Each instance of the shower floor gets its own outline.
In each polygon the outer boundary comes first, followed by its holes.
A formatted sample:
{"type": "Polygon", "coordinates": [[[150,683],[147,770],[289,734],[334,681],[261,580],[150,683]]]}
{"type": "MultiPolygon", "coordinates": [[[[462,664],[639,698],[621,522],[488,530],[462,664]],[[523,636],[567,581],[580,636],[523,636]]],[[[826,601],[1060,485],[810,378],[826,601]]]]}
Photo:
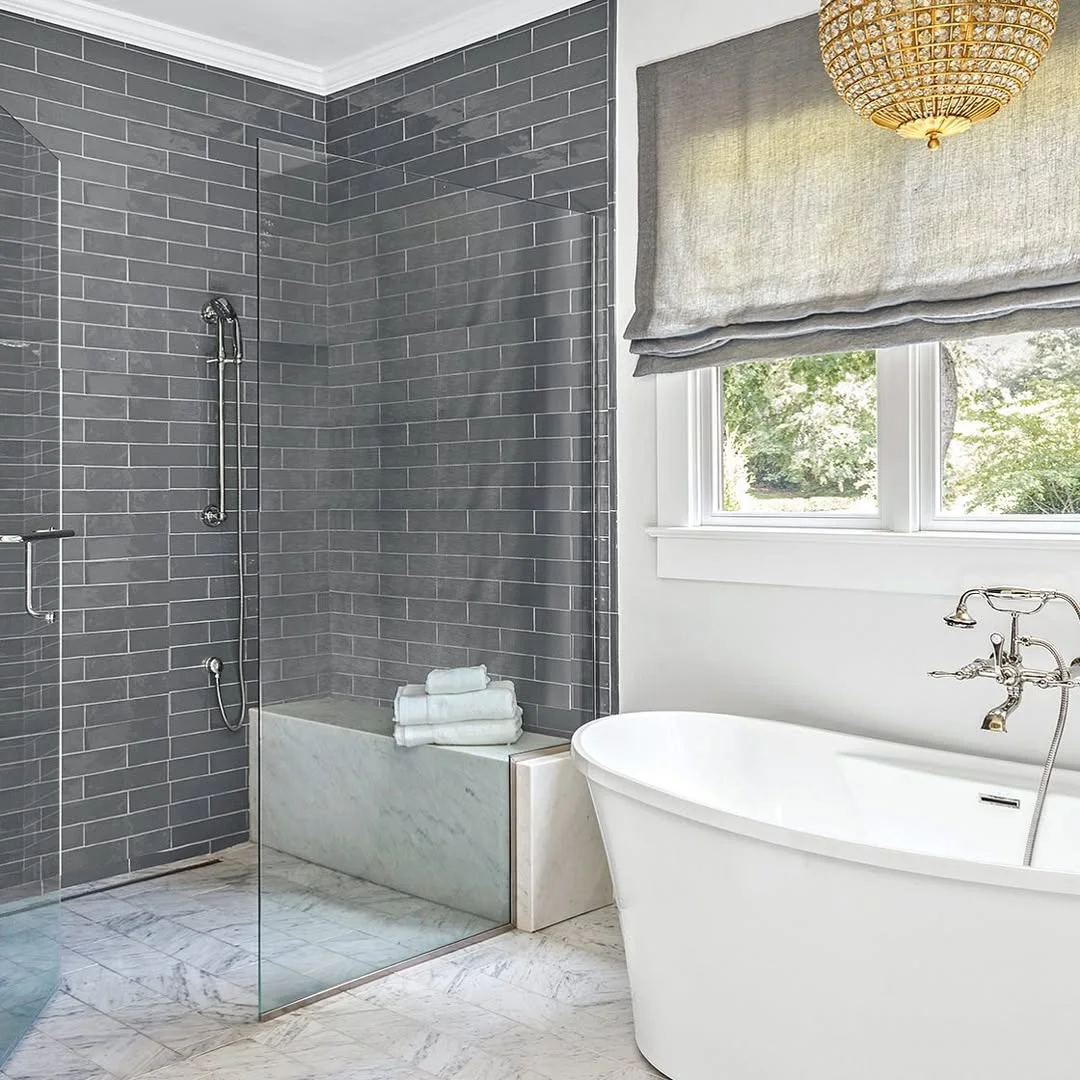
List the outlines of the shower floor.
{"type": "MultiPolygon", "coordinates": [[[[236,1042],[239,1027],[255,1029],[259,990],[258,859],[256,846],[248,844],[223,852],[218,863],[65,900],[62,906],[63,964],[60,990],[0,1076],[17,1080],[95,1080],[99,1077],[128,1078],[236,1042]]],[[[262,1001],[270,1009],[491,928],[490,921],[325,869],[281,853],[263,851],[262,1001]]]]}

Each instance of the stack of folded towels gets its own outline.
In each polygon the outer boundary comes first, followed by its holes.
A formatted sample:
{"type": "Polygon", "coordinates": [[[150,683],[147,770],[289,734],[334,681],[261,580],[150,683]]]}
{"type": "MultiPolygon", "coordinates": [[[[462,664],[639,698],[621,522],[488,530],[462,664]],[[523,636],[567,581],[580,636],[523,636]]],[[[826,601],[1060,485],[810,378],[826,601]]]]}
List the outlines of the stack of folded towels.
{"type": "Polygon", "coordinates": [[[398,746],[409,747],[432,744],[458,746],[485,745],[506,745],[516,743],[522,735],[522,710],[517,704],[514,682],[491,680],[485,665],[475,667],[434,670],[428,674],[425,684],[408,685],[398,688],[394,705],[394,737],[398,746]]]}

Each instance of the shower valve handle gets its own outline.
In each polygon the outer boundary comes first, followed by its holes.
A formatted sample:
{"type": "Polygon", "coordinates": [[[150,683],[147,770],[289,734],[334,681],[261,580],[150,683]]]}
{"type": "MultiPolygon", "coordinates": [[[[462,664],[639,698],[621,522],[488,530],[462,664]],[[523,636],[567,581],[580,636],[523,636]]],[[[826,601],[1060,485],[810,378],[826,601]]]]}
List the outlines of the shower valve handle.
{"type": "Polygon", "coordinates": [[[990,635],[990,642],[993,652],[993,664],[999,669],[1001,668],[1004,660],[1004,637],[998,633],[994,633],[990,635]]]}

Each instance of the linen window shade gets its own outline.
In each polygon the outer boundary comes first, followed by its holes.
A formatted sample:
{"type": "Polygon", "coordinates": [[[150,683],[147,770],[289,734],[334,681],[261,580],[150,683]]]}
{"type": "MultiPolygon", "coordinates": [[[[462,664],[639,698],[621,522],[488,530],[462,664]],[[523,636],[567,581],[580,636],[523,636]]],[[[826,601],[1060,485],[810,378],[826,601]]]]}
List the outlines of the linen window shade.
{"type": "Polygon", "coordinates": [[[1080,0],[1064,0],[1053,46],[1032,85],[994,118],[948,141],[935,153],[858,118],[836,95],[819,57],[816,14],[639,69],[639,238],[635,314],[627,330],[639,375],[745,361],[913,343],[925,340],[1080,325],[1080,0]]]}

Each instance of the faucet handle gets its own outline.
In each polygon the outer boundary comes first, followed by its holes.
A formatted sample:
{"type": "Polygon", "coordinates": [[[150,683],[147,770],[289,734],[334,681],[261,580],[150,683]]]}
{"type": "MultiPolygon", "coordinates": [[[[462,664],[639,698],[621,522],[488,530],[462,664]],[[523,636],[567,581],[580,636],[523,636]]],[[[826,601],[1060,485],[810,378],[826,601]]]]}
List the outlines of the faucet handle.
{"type": "Polygon", "coordinates": [[[961,680],[973,679],[988,671],[993,670],[993,664],[986,658],[977,658],[956,671],[929,671],[928,676],[936,678],[955,678],[961,680]]]}
{"type": "Polygon", "coordinates": [[[999,633],[992,633],[990,636],[990,641],[993,652],[993,663],[996,668],[1001,668],[1004,658],[1004,637],[999,633]]]}

